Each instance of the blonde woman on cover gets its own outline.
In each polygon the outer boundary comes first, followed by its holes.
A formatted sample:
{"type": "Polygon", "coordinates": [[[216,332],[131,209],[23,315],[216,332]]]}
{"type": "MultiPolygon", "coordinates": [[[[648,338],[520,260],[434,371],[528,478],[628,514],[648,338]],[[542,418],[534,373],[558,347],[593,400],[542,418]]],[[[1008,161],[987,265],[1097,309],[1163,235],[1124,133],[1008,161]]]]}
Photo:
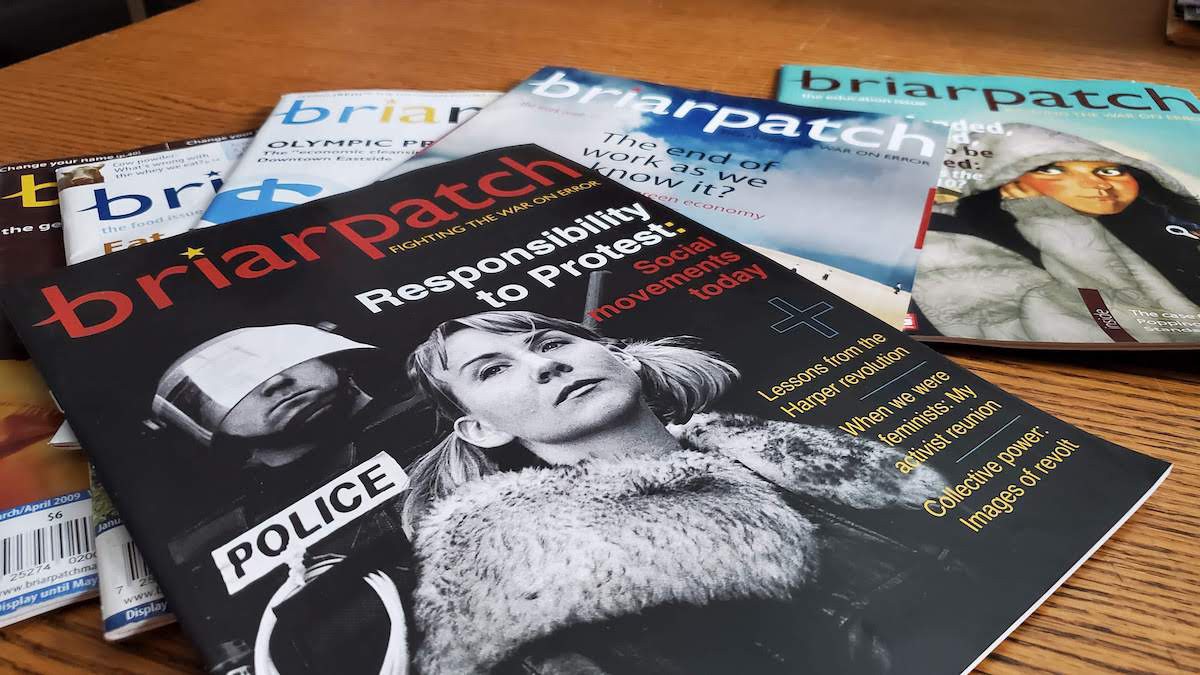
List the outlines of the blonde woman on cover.
{"type": "Polygon", "coordinates": [[[864,611],[909,610],[895,595],[917,587],[903,582],[936,566],[930,554],[855,522],[857,515],[910,512],[942,488],[942,477],[926,466],[903,478],[892,468],[901,452],[830,430],[733,414],[705,413],[739,376],[733,365],[681,338],[626,342],[605,338],[576,323],[528,312],[486,312],[442,323],[408,358],[409,378],[433,401],[451,430],[443,442],[410,467],[412,486],[404,511],[419,566],[412,607],[420,639],[413,649],[418,673],[541,672],[793,672],[798,668],[887,672],[891,666],[887,642],[862,621],[864,611]]]}

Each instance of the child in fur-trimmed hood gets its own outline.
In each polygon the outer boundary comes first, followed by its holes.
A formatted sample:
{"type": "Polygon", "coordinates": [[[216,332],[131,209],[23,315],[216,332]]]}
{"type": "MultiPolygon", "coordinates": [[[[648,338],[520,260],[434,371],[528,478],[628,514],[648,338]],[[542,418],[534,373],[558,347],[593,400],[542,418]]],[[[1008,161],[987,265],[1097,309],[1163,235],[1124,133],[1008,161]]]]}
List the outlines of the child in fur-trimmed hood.
{"type": "MultiPolygon", "coordinates": [[[[918,266],[913,296],[926,321],[943,335],[984,339],[1062,342],[1104,342],[1109,340],[1081,299],[1079,289],[1097,289],[1110,308],[1183,313],[1200,313],[1200,227],[1200,203],[1179,181],[1159,167],[1079,137],[1028,124],[1005,125],[1005,134],[972,134],[969,147],[982,155],[980,177],[967,182],[958,201],[937,206],[918,266]]],[[[1121,326],[1140,342],[1196,341],[1196,335],[1153,331],[1133,320],[1123,320],[1121,326]]]]}

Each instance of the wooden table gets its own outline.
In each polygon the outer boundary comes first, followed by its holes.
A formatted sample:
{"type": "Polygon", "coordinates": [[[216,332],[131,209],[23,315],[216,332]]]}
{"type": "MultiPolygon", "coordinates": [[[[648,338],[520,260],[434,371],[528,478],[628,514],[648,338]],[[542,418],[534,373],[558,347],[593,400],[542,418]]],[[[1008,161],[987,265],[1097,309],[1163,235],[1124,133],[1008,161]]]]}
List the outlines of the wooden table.
{"type": "MultiPolygon", "coordinates": [[[[333,88],[506,89],[544,64],[561,64],[673,84],[764,97],[773,95],[777,66],[790,62],[1058,77],[1143,79],[1200,90],[1200,52],[1165,45],[1163,3],[1125,0],[972,0],[773,0],[587,3],[467,0],[415,1],[330,0],[323,2],[203,0],[187,7],[0,71],[0,163],[115,150],[160,140],[198,136],[256,127],[282,92],[333,88]]],[[[1027,353],[944,347],[958,363],[1069,422],[1120,444],[1176,463],[1173,474],[1146,506],[979,667],[980,672],[1194,672],[1200,668],[1200,361],[1194,353],[1130,354],[1027,353]]],[[[102,641],[97,603],[89,602],[0,630],[0,671],[72,673],[116,672],[189,673],[201,670],[196,654],[177,627],[168,627],[115,646],[102,641]]]]}

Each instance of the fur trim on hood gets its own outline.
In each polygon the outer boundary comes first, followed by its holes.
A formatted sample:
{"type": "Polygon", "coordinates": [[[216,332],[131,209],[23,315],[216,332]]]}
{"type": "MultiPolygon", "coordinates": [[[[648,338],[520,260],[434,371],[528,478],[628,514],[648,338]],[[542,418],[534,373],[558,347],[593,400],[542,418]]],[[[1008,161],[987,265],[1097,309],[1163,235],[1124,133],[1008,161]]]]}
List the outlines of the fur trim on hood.
{"type": "Polygon", "coordinates": [[[971,133],[969,147],[977,151],[990,151],[993,156],[983,161],[980,179],[969,181],[962,191],[964,197],[997,188],[1014,180],[1023,174],[1038,167],[1060,161],[1094,161],[1111,162],[1138,169],[1152,176],[1164,188],[1188,198],[1194,198],[1189,190],[1170,175],[1152,163],[1143,161],[1078,136],[1028,124],[1014,123],[1004,125],[1005,135],[982,133],[971,133]]]}
{"type": "MultiPolygon", "coordinates": [[[[1036,317],[1026,303],[1040,289],[1055,286],[1054,280],[1048,273],[1014,252],[978,237],[930,230],[927,234],[924,248],[919,259],[912,297],[937,330],[949,336],[999,340],[1031,340],[1037,328],[1036,317]]],[[[1087,316],[1091,327],[1081,326],[1082,330],[1094,330],[1090,337],[1097,340],[1103,339],[1102,333],[1087,316]]]]}
{"type": "Polygon", "coordinates": [[[732,458],[790,491],[860,509],[899,508],[920,508],[923,500],[940,491],[945,483],[943,476],[926,464],[906,474],[899,474],[894,465],[904,454],[874,441],[853,437],[830,429],[800,424],[767,420],[744,414],[704,413],[695,415],[688,423],[676,428],[683,442],[705,452],[718,453],[732,458]]]}
{"type": "Polygon", "coordinates": [[[1095,218],[1078,213],[1051,198],[1006,200],[1001,207],[1016,218],[1015,226],[1021,236],[1041,252],[1042,267],[1058,281],[1075,288],[1093,288],[1103,290],[1107,301],[1122,305],[1159,308],[1182,313],[1193,313],[1200,310],[1183,296],[1156,270],[1095,218]]]}
{"type": "Polygon", "coordinates": [[[1200,310],[1156,269],[1126,245],[1095,218],[1078,213],[1048,197],[1005,200],[1000,207],[1016,219],[1013,225],[1023,238],[1040,252],[1042,267],[1034,266],[1028,259],[983,238],[988,233],[981,225],[978,236],[949,232],[929,231],[918,265],[912,296],[940,333],[957,337],[1048,342],[1107,342],[1111,339],[1099,328],[1079,294],[1078,288],[1096,288],[1119,319],[1123,328],[1141,342],[1193,341],[1193,335],[1158,332],[1124,313],[1130,308],[1192,314],[1200,310]]]}
{"type": "Polygon", "coordinates": [[[701,606],[714,601],[745,598],[783,599],[815,574],[817,555],[813,524],[787,505],[771,486],[728,458],[683,451],[661,459],[636,459],[500,473],[466,484],[434,506],[422,520],[415,539],[421,573],[414,597],[416,619],[425,635],[416,657],[420,673],[484,673],[527,643],[569,626],[619,617],[664,604],[679,603],[701,606]]]}
{"type": "Polygon", "coordinates": [[[415,658],[421,673],[474,673],[487,671],[528,643],[569,626],[626,616],[651,607],[672,604],[704,605],[723,600],[750,599],[785,600],[817,574],[818,540],[815,525],[785,502],[778,487],[860,508],[915,507],[945,484],[937,472],[925,466],[904,478],[893,467],[903,453],[872,442],[799,424],[767,421],[742,415],[707,415],[676,428],[685,443],[708,452],[685,450],[658,458],[635,458],[496,474],[468,483],[435,504],[420,522],[415,541],[420,570],[414,598],[416,618],[425,635],[415,658]]]}

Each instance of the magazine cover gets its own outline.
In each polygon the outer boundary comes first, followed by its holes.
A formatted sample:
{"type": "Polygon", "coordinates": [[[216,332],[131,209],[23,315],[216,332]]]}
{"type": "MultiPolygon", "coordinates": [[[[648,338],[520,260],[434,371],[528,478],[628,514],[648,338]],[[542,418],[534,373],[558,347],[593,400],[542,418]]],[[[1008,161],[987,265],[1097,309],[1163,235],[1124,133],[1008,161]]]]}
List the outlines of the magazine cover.
{"type": "Polygon", "coordinates": [[[37,371],[29,359],[6,357],[0,360],[0,494],[0,627],[95,595],[97,583],[86,460],[80,452],[52,447],[47,442],[62,419],[37,371]]]}
{"type": "Polygon", "coordinates": [[[497,147],[530,141],[567,156],[733,238],[750,245],[898,328],[904,322],[925,218],[929,210],[946,134],[940,127],[895,116],[787,106],[761,99],[737,97],[626,79],[568,68],[545,67],[417,158],[388,175],[497,147]]]}
{"type": "Polygon", "coordinates": [[[247,149],[244,157],[203,214],[202,225],[206,226],[275,211],[356,188],[378,179],[384,171],[418,152],[493,101],[498,93],[474,91],[343,90],[284,94],[247,149]]]}
{"type": "Polygon", "coordinates": [[[179,617],[215,673],[384,672],[962,672],[976,663],[1108,537],[1167,475],[1169,465],[1090,436],[1016,399],[766,257],[576,162],[526,144],[485,152],[292,209],[141,246],[4,289],[3,304],[54,388],[179,617]]]}
{"type": "MultiPolygon", "coordinates": [[[[0,317],[0,390],[3,394],[0,415],[0,627],[96,595],[97,581],[86,458],[77,451],[53,447],[49,441],[62,420],[46,386],[6,319],[0,317]]],[[[65,264],[55,168],[79,163],[106,161],[154,149],[142,148],[118,154],[33,161],[0,167],[0,282],[7,283],[49,271],[65,264]]]]}
{"type": "MultiPolygon", "coordinates": [[[[108,161],[60,167],[56,170],[67,264],[72,264],[188,231],[198,225],[200,216],[247,145],[254,132],[168,142],[155,151],[108,161]]],[[[103,625],[106,639],[118,640],[173,621],[161,593],[102,486],[93,480],[91,486],[103,625]]],[[[59,447],[79,447],[69,425],[63,424],[50,442],[59,447]]]]}
{"type": "Polygon", "coordinates": [[[914,335],[931,340],[984,343],[1015,347],[1132,349],[1193,348],[1200,344],[1200,164],[1200,103],[1189,91],[1163,85],[1129,81],[1086,81],[879,71],[827,66],[792,65],[781,68],[779,94],[784,102],[917,117],[950,127],[950,137],[939,180],[938,201],[919,261],[908,327],[914,335]]]}
{"type": "Polygon", "coordinates": [[[197,227],[200,217],[252,138],[253,131],[235,134],[167,143],[162,150],[105,162],[80,164],[57,169],[66,257],[69,264],[174,235],[197,227]]]}
{"type": "MultiPolygon", "coordinates": [[[[0,317],[0,478],[0,627],[96,595],[96,578],[86,460],[80,452],[52,447],[48,442],[63,418],[7,319],[0,317]]],[[[107,161],[119,155],[79,157],[44,160],[0,166],[0,282],[9,283],[61,267],[64,263],[59,204],[54,174],[56,167],[87,161],[107,161]]]]}
{"type": "Polygon", "coordinates": [[[95,536],[95,546],[104,637],[108,640],[120,640],[175,621],[162,592],[93,468],[89,473],[95,536]]]}

